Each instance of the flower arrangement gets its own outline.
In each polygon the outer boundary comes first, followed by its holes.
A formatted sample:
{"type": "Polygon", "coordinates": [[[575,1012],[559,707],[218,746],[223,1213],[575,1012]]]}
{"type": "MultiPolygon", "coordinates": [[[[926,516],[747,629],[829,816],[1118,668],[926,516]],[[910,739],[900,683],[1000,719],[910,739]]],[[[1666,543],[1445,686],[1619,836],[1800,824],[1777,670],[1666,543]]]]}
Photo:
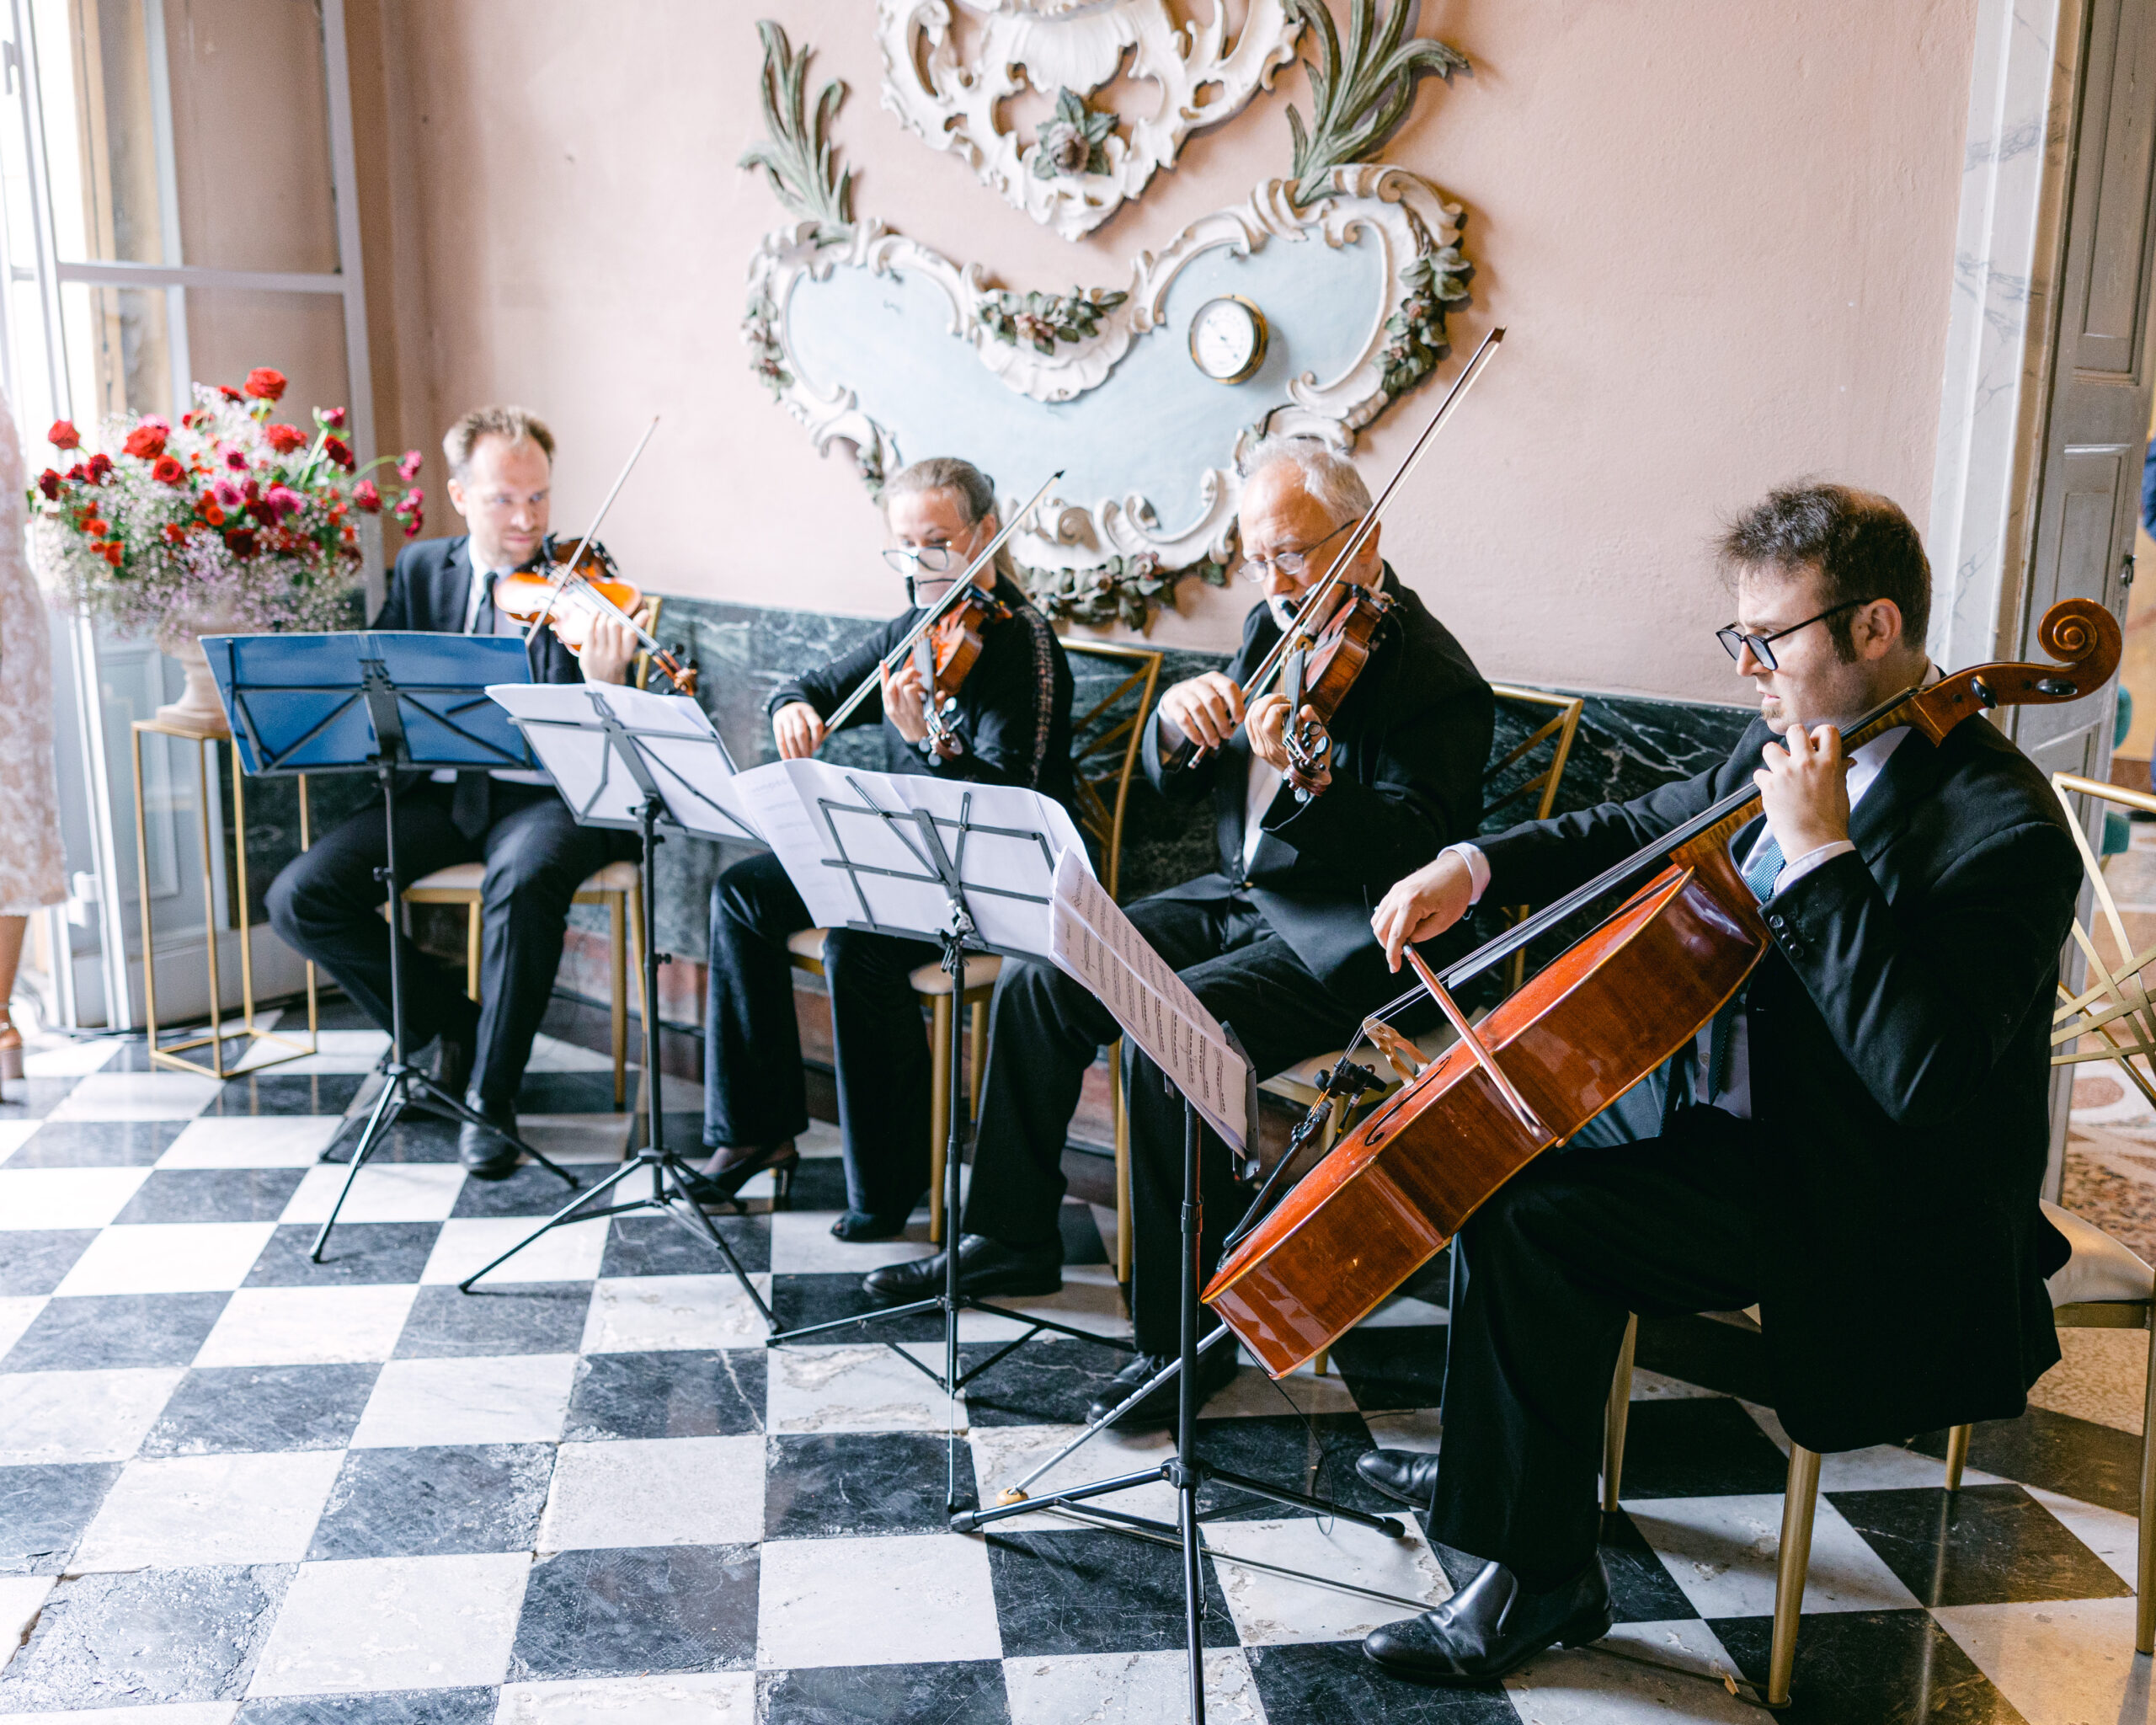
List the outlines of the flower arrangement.
{"type": "Polygon", "coordinates": [[[195,385],[195,406],[174,426],[160,414],[109,420],[104,440],[118,452],[82,454],[82,435],[67,419],[55,423],[47,437],[73,464],[42,471],[29,494],[34,555],[47,584],[64,602],[126,628],[156,629],[167,649],[208,629],[239,633],[334,628],[347,621],[362,558],[357,517],[385,510],[412,537],[423,524],[424,493],[410,485],[422,462],[417,450],[360,468],[345,435],[345,409],[313,409],[314,435],[270,418],[287,385],[276,370],[256,367],[240,388],[195,385]],[[387,503],[369,472],[393,460],[403,494],[387,503]]]}

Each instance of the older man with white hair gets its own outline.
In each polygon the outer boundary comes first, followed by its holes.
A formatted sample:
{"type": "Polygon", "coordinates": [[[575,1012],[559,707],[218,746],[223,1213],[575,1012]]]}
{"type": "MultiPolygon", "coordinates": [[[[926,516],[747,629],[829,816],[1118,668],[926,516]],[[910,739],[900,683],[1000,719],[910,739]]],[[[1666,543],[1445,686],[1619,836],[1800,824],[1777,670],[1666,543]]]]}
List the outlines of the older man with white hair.
{"type": "MultiPolygon", "coordinates": [[[[1390,601],[1366,665],[1330,723],[1332,746],[1315,795],[1299,800],[1287,782],[1286,697],[1272,692],[1245,705],[1244,686],[1344,549],[1372,503],[1353,466],[1313,439],[1271,438],[1248,461],[1239,514],[1243,574],[1262,589],[1231,664],[1173,686],[1163,695],[1143,744],[1148,778],[1170,799],[1214,798],[1220,868],[1129,906],[1130,918],[1215,1016],[1232,1025],[1263,1075],[1343,1044],[1365,1015],[1398,992],[1369,919],[1401,869],[1475,833],[1494,724],[1494,695],[1463,649],[1380,558],[1375,531],[1364,540],[1327,606],[1345,601],[1349,583],[1390,601]],[[1205,746],[1194,762],[1170,764],[1186,739],[1205,746]]],[[[1061,1156],[1085,1071],[1119,1029],[1096,998],[1049,965],[1006,965],[996,995],[973,1175],[958,1248],[962,1287],[974,1293],[1038,1294],[1060,1288],[1061,1156]]],[[[1132,1301],[1137,1359],[1095,1410],[1096,1418],[1155,1375],[1178,1343],[1181,1112],[1150,1060],[1132,1054],[1129,1084],[1135,1258],[1132,1301]]],[[[1201,1268],[1209,1273],[1235,1213],[1228,1149],[1208,1131],[1200,1164],[1205,1207],[1201,1268]]],[[[864,1286],[884,1301],[925,1298],[944,1285],[942,1254],[872,1273],[864,1286]]],[[[1173,1383],[1123,1417],[1125,1429],[1172,1421],[1173,1383]]],[[[1235,1369],[1232,1349],[1207,1354],[1203,1388],[1217,1387],[1235,1369]]]]}

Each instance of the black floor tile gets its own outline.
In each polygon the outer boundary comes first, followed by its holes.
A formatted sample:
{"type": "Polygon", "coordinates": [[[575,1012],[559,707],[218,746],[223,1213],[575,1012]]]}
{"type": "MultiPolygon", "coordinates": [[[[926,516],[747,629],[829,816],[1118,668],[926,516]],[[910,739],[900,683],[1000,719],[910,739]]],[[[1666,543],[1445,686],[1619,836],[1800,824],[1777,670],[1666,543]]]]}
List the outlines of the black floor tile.
{"type": "MultiPolygon", "coordinates": [[[[947,1531],[946,1494],[948,1470],[945,1435],[926,1432],[776,1434],[770,1438],[765,1504],[765,1537],[773,1539],[947,1531]]],[[[976,1507],[972,1459],[962,1444],[957,1463],[958,1508],[976,1507]]]]}
{"type": "Polygon", "coordinates": [[[116,1224],[272,1221],[281,1215],[307,1172],[301,1168],[208,1169],[154,1169],[115,1220],[116,1224]]]}
{"type": "Polygon", "coordinates": [[[0,1713],[145,1705],[157,1702],[237,1699],[243,1693],[292,1573],[288,1565],[163,1569],[89,1575],[59,1583],[49,1595],[28,1642],[0,1673],[0,1713]]]}
{"type": "MultiPolygon", "coordinates": [[[[616,1112],[611,1065],[603,1071],[528,1071],[524,1076],[515,1104],[520,1114],[605,1114],[616,1112]]],[[[634,1102],[638,1078],[637,1069],[632,1065],[626,1075],[628,1101],[634,1102]]]]}
{"type": "Polygon", "coordinates": [[[0,1575],[58,1575],[121,1470],[121,1463],[29,1465],[0,1468],[0,1575]]]}
{"type": "Polygon", "coordinates": [[[0,1102],[0,1123],[44,1118],[57,1107],[79,1081],[76,1076],[60,1078],[31,1078],[9,1083],[6,1100],[0,1102]]]}
{"type": "Polygon", "coordinates": [[[313,1224],[279,1226],[252,1266],[244,1285],[248,1287],[346,1285],[418,1283],[442,1227],[439,1222],[340,1223],[333,1231],[319,1264],[308,1257],[319,1227],[313,1224]]]}
{"type": "Polygon", "coordinates": [[[755,1664],[759,1571],[757,1548],[746,1545],[609,1549],[564,1552],[534,1563],[508,1672],[511,1681],[750,1669],[755,1664]]]}
{"type": "Polygon", "coordinates": [[[309,1561],[529,1551],[536,1543],[553,1467],[554,1445],[533,1444],[355,1449],[347,1453],[314,1533],[309,1561]]]}
{"type": "Polygon", "coordinates": [[[1943,1487],[1832,1493],[1828,1498],[1922,1603],[1944,1606],[2127,1596],[2132,1589],[2020,1485],[1965,1486],[1951,1495],[1943,1487]]]}
{"type": "Polygon", "coordinates": [[[1698,1612],[1630,1518],[1621,1511],[1603,1514],[1599,1545],[1609,1580],[1617,1622],[1659,1622],[1696,1618],[1698,1612]]]}
{"type": "Polygon", "coordinates": [[[28,1230],[0,1231],[0,1295],[49,1295],[62,1280],[100,1231],[92,1230],[28,1230]]]}
{"type": "MultiPolygon", "coordinates": [[[[723,1257],[707,1239],[669,1215],[654,1213],[616,1217],[611,1224],[600,1274],[605,1277],[722,1273],[728,1268],[723,1257]]],[[[721,1215],[709,1217],[746,1273],[766,1271],[770,1268],[769,1223],[763,1216],[721,1215]]]]}
{"type": "MultiPolygon", "coordinates": [[[[1043,1338],[1030,1342],[969,1384],[965,1391],[968,1423],[974,1426],[1086,1424],[1090,1404],[1132,1357],[1129,1350],[1107,1343],[1043,1338]]],[[[967,1343],[960,1347],[961,1370],[971,1369],[1006,1344],[967,1343]]]]}
{"type": "MultiPolygon", "coordinates": [[[[1912,1610],[1865,1613],[1808,1613],[1801,1619],[1789,1706],[1773,1714],[1779,1725],[2020,1725],[2023,1718],[1928,1611],[1912,1610]]],[[[1771,1641],[1770,1617],[1709,1620],[1709,1624],[1743,1675],[1757,1685],[1765,1684],[1771,1641]]]]}
{"type": "MultiPolygon", "coordinates": [[[[1355,1470],[1356,1459],[1374,1445],[1359,1413],[1342,1412],[1304,1416],[1293,1413],[1200,1420],[1198,1429],[1198,1456],[1205,1463],[1272,1485],[1373,1514],[1406,1519],[1405,1508],[1368,1487],[1355,1470]]],[[[1270,1519],[1314,1513],[1210,1482],[1200,1493],[1200,1508],[1213,1519],[1270,1519]]]]}
{"type": "Polygon", "coordinates": [[[1715,1397],[1635,1401],[1630,1404],[1622,1465],[1621,1495],[1627,1499],[1781,1493],[1786,1483],[1788,1461],[1740,1404],[1731,1398],[1715,1397]]]}
{"type": "MultiPolygon", "coordinates": [[[[2032,1405],[2018,1419],[1976,1423],[1971,1434],[1970,1466],[2131,1515],[2137,1514],[2141,1439],[2129,1432],[2032,1405]]],[[[1913,1439],[1910,1449],[1943,1460],[1948,1435],[1942,1431],[1913,1439]]]]}
{"type": "Polygon", "coordinates": [[[579,1352],[594,1284],[589,1282],[482,1284],[466,1295],[452,1284],[430,1284],[420,1287],[394,1350],[395,1359],[491,1356],[579,1352]]]}
{"type": "MultiPolygon", "coordinates": [[[[1184,1596],[1181,1553],[1177,1549],[1106,1531],[1002,1532],[991,1528],[985,1537],[1006,1658],[1076,1653],[1159,1651],[1184,1647],[1184,1596]]],[[[1206,1592],[1203,1641],[1206,1647],[1236,1646],[1237,1634],[1212,1563],[1200,1564],[1206,1592]]]]}
{"type": "MultiPolygon", "coordinates": [[[[865,1318],[887,1308],[862,1290],[862,1273],[776,1274],[771,1279],[771,1306],[782,1332],[851,1317],[865,1318]]],[[[944,1320],[938,1312],[926,1311],[839,1330],[813,1338],[819,1345],[835,1345],[859,1343],[942,1341],[944,1320]]]]}
{"type": "MultiPolygon", "coordinates": [[[[458,1124],[408,1108],[379,1135],[369,1156],[370,1163],[378,1162],[440,1165],[457,1162],[458,1124]]],[[[340,1164],[349,1161],[364,1127],[364,1114],[348,1118],[323,1158],[340,1164]]]]}
{"type": "Polygon", "coordinates": [[[763,1430],[767,1354],[760,1348],[731,1350],[679,1350],[589,1354],[579,1359],[562,1439],[573,1442],[743,1434],[763,1430]]]}
{"type": "Polygon", "coordinates": [[[3,1166],[12,1170],[38,1167],[144,1166],[153,1164],[189,1123],[181,1120],[123,1122],[47,1121],[7,1159],[3,1166]]]}
{"type": "MultiPolygon", "coordinates": [[[[580,1191],[588,1192],[608,1171],[606,1165],[587,1163],[563,1164],[579,1179],[579,1188],[571,1188],[559,1177],[539,1163],[522,1162],[508,1178],[498,1180],[467,1179],[459,1191],[451,1217],[530,1217],[536,1220],[552,1215],[574,1200],[580,1191]]],[[[639,1194],[648,1191],[648,1175],[638,1188],[639,1194]]],[[[627,1184],[638,1184],[638,1177],[632,1176],[627,1184]]],[[[606,1201],[617,1201],[611,1193],[606,1201]]]]}
{"type": "Polygon", "coordinates": [[[936,1721],[937,1725],[1008,1725],[1011,1716],[1001,1661],[971,1661],[915,1664],[817,1668],[762,1673],[757,1681],[757,1719],[766,1725],[889,1725],[896,1721],[936,1721]]]}
{"type": "Polygon", "coordinates": [[[1518,1725],[1519,1718],[1499,1682],[1476,1688],[1427,1688],[1390,1676],[1366,1658],[1358,1641],[1253,1648],[1246,1654],[1268,1725],[1518,1725]]]}
{"type": "Polygon", "coordinates": [[[182,1365],[189,1365],[229,1300],[227,1293],[217,1292],[145,1295],[74,1296],[50,1300],[10,1352],[0,1359],[0,1373],[182,1365]]]}
{"type": "Polygon", "coordinates": [[[1334,1343],[1331,1352],[1331,1369],[1339,1374],[1363,1411],[1374,1412],[1434,1407],[1440,1403],[1446,1354],[1447,1327],[1442,1325],[1374,1326],[1350,1331],[1334,1343]]]}
{"type": "Polygon", "coordinates": [[[204,1111],[204,1117],[241,1115],[343,1115],[371,1076],[366,1074],[280,1074],[274,1071],[229,1080],[204,1111]]]}
{"type": "Polygon", "coordinates": [[[498,1692],[492,1688],[467,1688],[254,1699],[242,1704],[233,1725],[493,1725],[499,1706],[498,1692]]]}
{"type": "Polygon", "coordinates": [[[1109,1250],[1089,1204],[1066,1202],[1060,1206],[1059,1221],[1064,1247],[1064,1261],[1066,1265],[1102,1265],[1112,1262],[1109,1250]]]}
{"type": "Polygon", "coordinates": [[[142,1443],[141,1454],[147,1457],[341,1449],[347,1445],[366,1406],[381,1367],[374,1363],[195,1369],[184,1378],[142,1443]]]}
{"type": "Polygon", "coordinates": [[[835,1156],[804,1157],[796,1169],[792,1187],[792,1207],[799,1211],[841,1211],[848,1208],[843,1158],[835,1156]]]}

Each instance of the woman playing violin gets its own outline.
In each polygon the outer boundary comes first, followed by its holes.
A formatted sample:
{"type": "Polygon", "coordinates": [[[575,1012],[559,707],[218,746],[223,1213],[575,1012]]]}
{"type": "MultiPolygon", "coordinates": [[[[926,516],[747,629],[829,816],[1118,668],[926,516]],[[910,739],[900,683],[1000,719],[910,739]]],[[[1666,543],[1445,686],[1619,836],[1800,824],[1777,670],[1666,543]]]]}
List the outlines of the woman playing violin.
{"type": "MultiPolygon", "coordinates": [[[[1068,804],[1072,793],[1070,713],[1072,680],[1059,643],[1000,553],[910,657],[881,673],[881,708],[865,700],[847,717],[847,727],[882,722],[885,769],[1029,788],[1068,804]]],[[[786,939],[812,921],[776,857],[763,854],[728,869],[712,889],[706,1052],[706,1143],[712,1148],[698,1192],[708,1200],[728,1198],[766,1168],[785,1178],[798,1159],[792,1140],[808,1123],[786,939]]],[[[884,1239],[899,1234],[928,1183],[931,1066],[910,973],[938,956],[934,943],[835,928],[825,941],[849,1206],[832,1231],[843,1240],[884,1239]]],[[[825,740],[826,722],[998,534],[992,483],[968,462],[936,457],[905,467],[885,484],[886,560],[905,582],[913,606],[845,656],[786,681],[768,703],[777,753],[788,760],[812,755],[825,740]]]]}
{"type": "Polygon", "coordinates": [[[1499,1188],[1460,1231],[1439,1459],[1378,1450],[1358,1465],[1380,1489],[1431,1509],[1431,1537],[1487,1561],[1481,1573],[1437,1610],[1373,1632],[1365,1651],[1386,1669],[1425,1682],[1487,1682],[1552,1644],[1594,1641],[1612,1622],[1595,1485],[1604,1407],[1627,1319],[1759,1306],[1770,1400],[1792,1439],[1820,1452],[1897,1441],[1917,1431],[2020,1414],[2027,1386],[2060,1356],[2043,1281],[2068,1255],[2037,1204],[2047,1157],[2050,1001],[2082,872],[2061,806],[2043,775],[1996,726],[1972,717],[1933,742],[1912,724],[1892,726],[1845,752],[1842,730],[1936,676],[1924,650],[1930,573],[1916,529],[1891,500],[1837,485],[1780,490],[1735,521],[1721,542],[1738,617],[1717,634],[1760,709],[1726,763],[1635,801],[1565,814],[1444,851],[1385,895],[1372,925],[1396,969],[1405,945],[1450,928],[1481,895],[1547,905],[1733,793],[1758,788],[1764,810],[1729,842],[1772,943],[1736,997],[1671,1062],[1499,1188]]]}

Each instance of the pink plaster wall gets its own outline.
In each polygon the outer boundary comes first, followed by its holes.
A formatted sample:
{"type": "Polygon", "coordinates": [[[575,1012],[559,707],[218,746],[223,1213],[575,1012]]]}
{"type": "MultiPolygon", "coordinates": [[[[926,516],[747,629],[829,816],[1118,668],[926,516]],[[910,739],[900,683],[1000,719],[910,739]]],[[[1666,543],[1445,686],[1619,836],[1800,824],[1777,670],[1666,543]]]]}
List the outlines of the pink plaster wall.
{"type": "MultiPolygon", "coordinates": [[[[1387,521],[1392,558],[1494,676],[1682,696],[1737,695],[1710,630],[1725,611],[1704,549],[1718,515],[1798,473],[1839,476],[1887,491],[1921,521],[1929,490],[1975,0],[1429,0],[1421,27],[1465,51],[1476,75],[1425,92],[1386,157],[1422,171],[1470,211],[1468,247],[1480,270],[1460,352],[1495,318],[1511,329],[1502,358],[1387,521]]],[[[377,407],[385,442],[435,446],[447,419],[479,399],[517,399],[547,415],[562,437],[558,521],[579,526],[651,413],[666,420],[605,534],[633,576],[662,590],[869,614],[895,608],[873,508],[841,459],[823,460],[749,374],[737,334],[748,255],[783,211],[734,160],[760,133],[754,18],[768,14],[817,51],[811,83],[836,75],[852,87],[835,130],[862,212],[1019,286],[1120,284],[1132,255],[1287,168],[1286,102],[1309,108],[1300,72],[1186,152],[1143,201],[1075,246],[1037,227],[879,109],[871,0],[654,0],[606,7],[563,0],[353,0],[351,27],[377,407]]],[[[1186,583],[1187,616],[1164,617],[1155,638],[1225,644],[1246,601],[1186,583]]],[[[1361,443],[1373,484],[1389,473],[1438,393],[1426,385],[1361,443]]]]}

